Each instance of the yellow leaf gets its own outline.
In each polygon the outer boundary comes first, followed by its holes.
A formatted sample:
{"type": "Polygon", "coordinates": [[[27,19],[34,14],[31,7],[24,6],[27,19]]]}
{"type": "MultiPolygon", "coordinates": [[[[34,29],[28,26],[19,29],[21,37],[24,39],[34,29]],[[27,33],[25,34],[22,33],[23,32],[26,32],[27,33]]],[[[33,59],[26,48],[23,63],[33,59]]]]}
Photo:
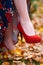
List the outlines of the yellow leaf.
{"type": "Polygon", "coordinates": [[[17,48],[15,51],[16,54],[21,55],[21,50],[17,48]]]}
{"type": "Polygon", "coordinates": [[[40,27],[40,31],[43,31],[43,27],[40,27]]]}
{"type": "Polygon", "coordinates": [[[7,57],[7,55],[4,55],[5,60],[7,57]]]}
{"type": "Polygon", "coordinates": [[[39,64],[42,65],[43,65],[43,64],[39,64]]]}

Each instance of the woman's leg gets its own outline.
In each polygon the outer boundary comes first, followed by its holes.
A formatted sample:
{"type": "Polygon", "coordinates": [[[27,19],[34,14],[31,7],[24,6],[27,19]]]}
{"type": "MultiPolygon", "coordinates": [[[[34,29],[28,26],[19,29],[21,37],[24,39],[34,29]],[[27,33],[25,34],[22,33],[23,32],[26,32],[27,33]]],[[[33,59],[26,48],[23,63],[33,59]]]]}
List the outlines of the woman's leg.
{"type": "Polygon", "coordinates": [[[35,35],[34,28],[30,20],[27,8],[27,4],[26,0],[21,0],[17,1],[19,0],[14,0],[14,2],[18,11],[18,12],[20,16],[20,22],[26,34],[32,36],[30,35],[35,35]]]}
{"type": "Polygon", "coordinates": [[[19,23],[18,27],[20,31],[23,35],[27,43],[37,43],[41,41],[41,40],[40,36],[35,35],[34,27],[33,26],[29,17],[28,11],[27,8],[27,4],[26,0],[14,0],[14,2],[16,6],[18,12],[20,16],[20,25],[19,23]]]}
{"type": "Polygon", "coordinates": [[[14,12],[13,21],[13,38],[14,44],[17,43],[18,39],[18,33],[19,31],[17,27],[19,20],[18,19],[18,15],[17,11],[14,12]]]}
{"type": "Polygon", "coordinates": [[[13,44],[12,35],[12,31],[13,33],[12,28],[12,23],[10,23],[9,22],[8,27],[5,32],[5,38],[4,39],[6,47],[10,50],[15,49],[13,44]]]}

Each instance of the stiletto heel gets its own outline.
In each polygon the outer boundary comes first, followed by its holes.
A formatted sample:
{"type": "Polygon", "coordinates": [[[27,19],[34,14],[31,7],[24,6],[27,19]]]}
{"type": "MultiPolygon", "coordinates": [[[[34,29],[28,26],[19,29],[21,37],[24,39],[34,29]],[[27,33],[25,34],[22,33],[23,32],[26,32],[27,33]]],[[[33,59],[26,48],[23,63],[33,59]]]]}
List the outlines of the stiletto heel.
{"type": "Polygon", "coordinates": [[[32,44],[40,42],[41,40],[40,36],[37,35],[29,36],[25,33],[19,21],[18,28],[20,32],[21,32],[25,39],[27,43],[34,43],[32,44]]]}

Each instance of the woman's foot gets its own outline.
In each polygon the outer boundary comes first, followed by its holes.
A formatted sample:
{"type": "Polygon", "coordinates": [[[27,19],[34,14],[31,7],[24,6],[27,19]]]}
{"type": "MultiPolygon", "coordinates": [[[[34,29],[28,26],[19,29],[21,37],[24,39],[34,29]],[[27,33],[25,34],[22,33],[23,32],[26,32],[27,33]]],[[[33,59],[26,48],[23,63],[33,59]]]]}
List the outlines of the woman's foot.
{"type": "Polygon", "coordinates": [[[8,40],[7,42],[5,39],[4,43],[6,47],[9,51],[11,54],[12,55],[16,56],[15,55],[15,49],[16,49],[13,43],[13,41],[8,40]]]}
{"type": "Polygon", "coordinates": [[[32,23],[29,18],[27,19],[26,19],[22,18],[24,19],[20,19],[20,23],[23,29],[27,35],[31,36],[35,35],[35,31],[32,23]]]}
{"type": "Polygon", "coordinates": [[[41,41],[41,40],[40,36],[36,35],[35,34],[35,33],[32,23],[24,20],[24,22],[22,19],[21,21],[18,25],[18,28],[20,32],[21,32],[25,39],[27,43],[37,43],[41,41]]]}
{"type": "Polygon", "coordinates": [[[9,40],[5,40],[4,43],[6,47],[10,50],[15,49],[13,42],[14,41],[9,40]]]}

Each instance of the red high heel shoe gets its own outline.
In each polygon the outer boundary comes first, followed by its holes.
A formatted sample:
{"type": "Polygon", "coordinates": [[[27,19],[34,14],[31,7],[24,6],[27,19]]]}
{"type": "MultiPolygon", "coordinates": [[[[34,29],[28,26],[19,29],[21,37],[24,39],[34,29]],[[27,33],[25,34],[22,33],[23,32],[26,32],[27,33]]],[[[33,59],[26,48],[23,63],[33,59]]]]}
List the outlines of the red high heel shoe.
{"type": "Polygon", "coordinates": [[[25,33],[19,21],[18,28],[20,32],[21,32],[25,39],[27,43],[37,43],[41,41],[41,40],[40,36],[37,35],[29,36],[25,33]]]}

